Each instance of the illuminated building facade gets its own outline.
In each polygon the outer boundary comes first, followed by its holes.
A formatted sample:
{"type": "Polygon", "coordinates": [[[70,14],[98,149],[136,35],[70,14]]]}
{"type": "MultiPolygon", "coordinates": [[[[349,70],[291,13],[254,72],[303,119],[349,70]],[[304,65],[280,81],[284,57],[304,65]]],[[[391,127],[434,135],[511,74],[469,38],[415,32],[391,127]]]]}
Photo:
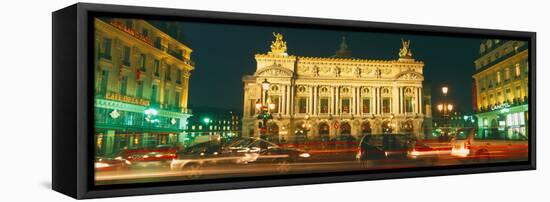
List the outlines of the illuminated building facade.
{"type": "Polygon", "coordinates": [[[190,59],[191,49],[177,40],[143,20],[131,19],[95,19],[95,55],[95,125],[96,155],[111,155],[123,149],[139,148],[167,144],[176,144],[184,137],[180,137],[187,125],[187,118],[191,116],[191,112],[187,108],[190,71],[194,69],[194,65],[190,59]]]}
{"type": "Polygon", "coordinates": [[[287,46],[281,34],[274,34],[275,38],[271,45],[271,51],[266,54],[256,54],[257,69],[253,75],[244,76],[243,136],[259,136],[261,131],[258,126],[260,122],[257,118],[258,111],[255,106],[262,97],[261,83],[266,80],[270,83],[270,88],[267,93],[269,103],[275,104],[272,113],[273,119],[269,120],[265,132],[268,138],[274,141],[289,141],[320,140],[322,141],[352,137],[356,138],[366,134],[397,133],[413,133],[419,135],[423,132],[423,122],[426,117],[426,105],[423,98],[423,71],[424,63],[413,59],[409,45],[410,41],[404,41],[397,60],[375,60],[351,58],[351,53],[344,39],[335,55],[331,57],[311,57],[295,56],[287,54],[287,46]]]}
{"type": "Polygon", "coordinates": [[[474,80],[474,109],[478,118],[479,136],[490,138],[497,137],[511,139],[521,139],[527,137],[528,105],[528,82],[529,66],[528,59],[529,55],[528,50],[528,43],[522,41],[500,40],[489,39],[480,44],[480,56],[475,61],[475,65],[476,71],[473,76],[474,80]]]}
{"type": "Polygon", "coordinates": [[[220,137],[224,138],[229,137],[234,137],[240,135],[241,131],[241,126],[240,113],[234,110],[218,108],[208,107],[193,107],[193,116],[188,119],[188,125],[187,132],[189,140],[186,142],[193,142],[193,138],[206,135],[220,137]]]}

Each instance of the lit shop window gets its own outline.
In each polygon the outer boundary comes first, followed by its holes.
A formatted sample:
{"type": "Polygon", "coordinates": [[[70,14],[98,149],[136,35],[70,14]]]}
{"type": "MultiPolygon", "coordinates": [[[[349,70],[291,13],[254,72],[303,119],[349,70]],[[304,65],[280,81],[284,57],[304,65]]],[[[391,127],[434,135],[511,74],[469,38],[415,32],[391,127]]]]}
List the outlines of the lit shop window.
{"type": "Polygon", "coordinates": [[[518,113],[519,121],[519,125],[525,125],[525,116],[524,112],[520,112],[518,113]]]}

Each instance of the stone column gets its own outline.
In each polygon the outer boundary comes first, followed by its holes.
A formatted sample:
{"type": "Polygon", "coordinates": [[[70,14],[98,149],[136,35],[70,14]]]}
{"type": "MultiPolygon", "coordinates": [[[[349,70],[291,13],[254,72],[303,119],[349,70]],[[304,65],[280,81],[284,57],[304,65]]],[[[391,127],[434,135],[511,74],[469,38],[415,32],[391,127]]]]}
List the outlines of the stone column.
{"type": "Polygon", "coordinates": [[[289,105],[290,103],[289,110],[289,114],[293,115],[294,113],[294,101],[295,97],[294,94],[295,92],[294,85],[291,84],[290,88],[290,92],[289,105]]]}
{"type": "Polygon", "coordinates": [[[393,86],[392,91],[392,103],[391,107],[392,109],[390,111],[395,114],[400,114],[400,110],[399,109],[401,101],[399,94],[400,88],[396,87],[398,86],[393,86]]]}
{"type": "Polygon", "coordinates": [[[280,101],[279,114],[284,115],[286,112],[286,86],[284,85],[280,85],[280,87],[281,95],[279,99],[280,101]]]}
{"type": "Polygon", "coordinates": [[[312,114],[315,115],[319,114],[318,113],[318,86],[314,86],[313,89],[313,110],[312,114]]]}
{"type": "Polygon", "coordinates": [[[337,86],[336,89],[335,95],[336,93],[335,102],[335,113],[336,115],[340,115],[340,86],[337,86]]]}
{"type": "Polygon", "coordinates": [[[375,113],[377,114],[381,114],[380,105],[380,87],[376,87],[375,90],[375,95],[374,95],[376,102],[374,103],[375,113]]]}
{"type": "Polygon", "coordinates": [[[313,97],[314,99],[313,92],[313,86],[308,86],[309,89],[308,98],[309,96],[307,108],[307,113],[311,115],[312,113],[313,115],[313,97]]]}
{"type": "Polygon", "coordinates": [[[335,115],[336,113],[336,92],[337,88],[334,86],[333,85],[332,90],[331,102],[330,105],[331,105],[330,110],[330,114],[335,115]]]}
{"type": "Polygon", "coordinates": [[[351,106],[352,106],[351,110],[351,114],[357,115],[357,88],[355,87],[351,87],[352,91],[351,91],[353,94],[352,102],[351,106]]]}
{"type": "Polygon", "coordinates": [[[289,85],[285,85],[285,114],[288,115],[290,114],[290,87],[289,85]]]}
{"type": "Polygon", "coordinates": [[[424,114],[423,109],[423,90],[421,86],[419,89],[419,104],[418,102],[419,109],[419,111],[420,109],[419,114],[424,114]]]}

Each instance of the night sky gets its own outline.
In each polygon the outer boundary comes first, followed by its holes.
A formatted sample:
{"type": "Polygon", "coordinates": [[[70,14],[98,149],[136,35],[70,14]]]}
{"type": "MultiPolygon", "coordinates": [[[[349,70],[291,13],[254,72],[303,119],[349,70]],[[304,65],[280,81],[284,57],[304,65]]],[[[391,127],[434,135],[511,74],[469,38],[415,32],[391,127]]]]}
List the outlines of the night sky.
{"type": "Polygon", "coordinates": [[[319,29],[220,24],[192,22],[181,22],[184,43],[193,49],[191,59],[196,62],[196,69],[192,71],[189,88],[189,107],[214,106],[242,111],[243,89],[242,76],[254,74],[256,66],[253,54],[269,52],[271,42],[274,38],[271,32],[279,32],[283,34],[290,55],[302,56],[325,57],[331,57],[339,47],[342,37],[345,36],[353,57],[365,59],[373,59],[394,60],[398,58],[398,52],[401,47],[401,38],[410,39],[411,43],[410,47],[414,58],[425,63],[424,72],[425,80],[431,84],[432,92],[432,105],[436,105],[441,95],[441,86],[445,84],[449,86],[449,99],[463,112],[468,113],[472,111],[471,95],[472,75],[474,71],[473,62],[478,55],[479,47],[482,39],[476,38],[460,38],[436,36],[406,35],[390,33],[376,33],[349,31],[336,31],[319,29]]]}

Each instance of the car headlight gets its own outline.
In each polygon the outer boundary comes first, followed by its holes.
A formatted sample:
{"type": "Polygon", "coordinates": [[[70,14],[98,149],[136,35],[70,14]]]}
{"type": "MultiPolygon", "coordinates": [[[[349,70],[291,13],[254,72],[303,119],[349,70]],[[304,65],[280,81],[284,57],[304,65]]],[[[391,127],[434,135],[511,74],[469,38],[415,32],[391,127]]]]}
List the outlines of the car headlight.
{"type": "Polygon", "coordinates": [[[109,164],[100,162],[96,162],[95,164],[95,168],[102,168],[109,167],[109,164]]]}
{"type": "Polygon", "coordinates": [[[419,156],[420,154],[421,153],[415,150],[412,151],[411,152],[410,150],[409,155],[414,156],[419,156]]]}
{"type": "Polygon", "coordinates": [[[310,156],[310,154],[308,153],[303,153],[299,154],[299,157],[305,158],[309,158],[310,156]]]}

